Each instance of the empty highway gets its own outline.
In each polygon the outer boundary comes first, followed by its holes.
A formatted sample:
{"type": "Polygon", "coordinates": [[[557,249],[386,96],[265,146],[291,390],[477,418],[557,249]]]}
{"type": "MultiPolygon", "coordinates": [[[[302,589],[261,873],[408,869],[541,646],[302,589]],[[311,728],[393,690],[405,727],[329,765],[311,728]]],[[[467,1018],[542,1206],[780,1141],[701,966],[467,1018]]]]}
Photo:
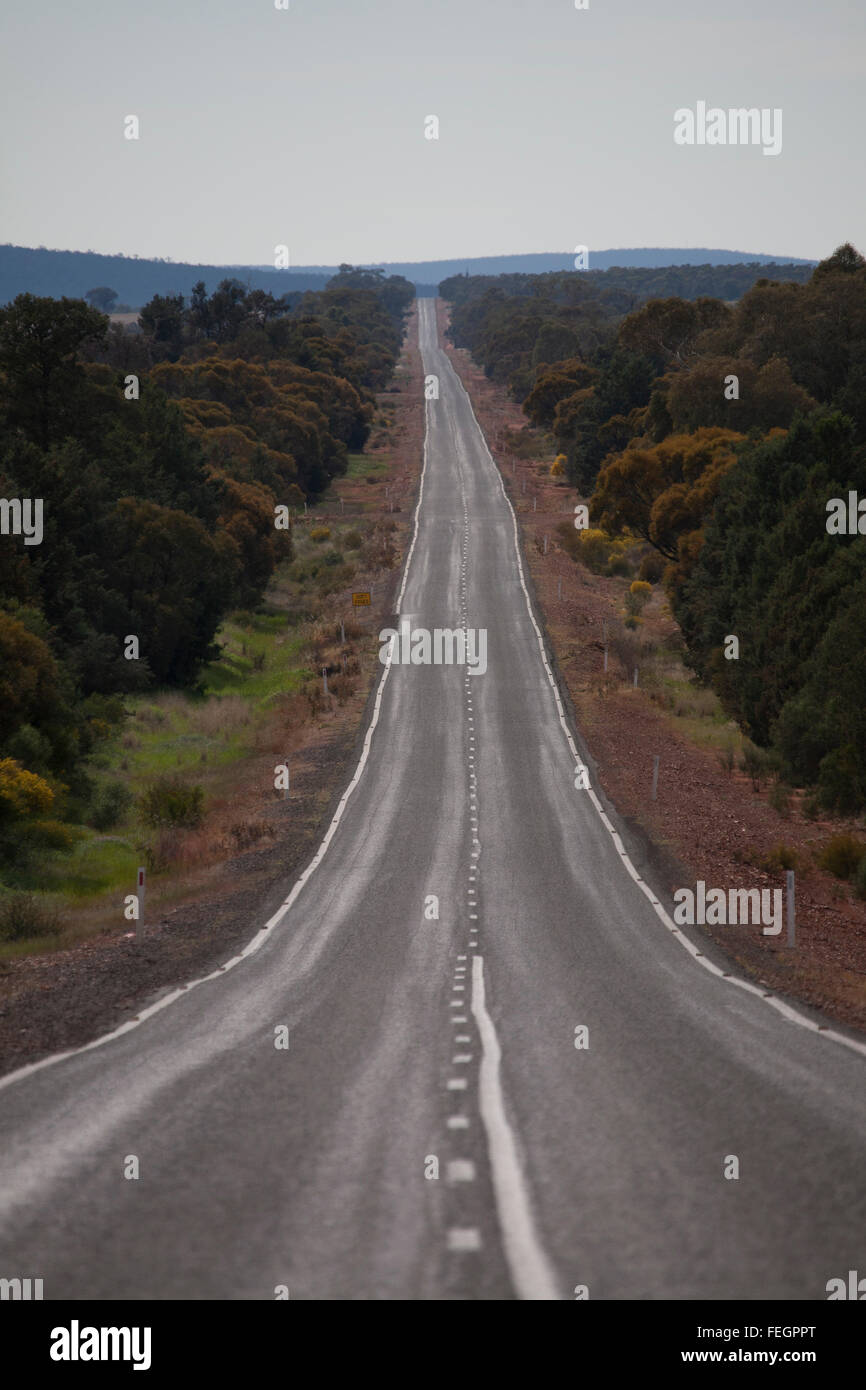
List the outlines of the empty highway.
{"type": "Polygon", "coordinates": [[[419,301],[424,372],[438,378],[438,399],[428,400],[424,476],[397,615],[414,630],[462,629],[486,634],[486,669],[393,661],[382,670],[360,763],[314,860],[270,923],[252,919],[246,954],[192,987],[158,1000],[108,1040],[0,1082],[0,1275],[43,1278],[45,1299],[236,1299],[397,1300],[826,1298],[826,1281],[863,1265],[866,1048],[852,1036],[741,983],[712,945],[672,930],[659,885],[594,785],[575,770],[587,757],[560,701],[523,579],[513,513],[465,393],[437,340],[433,300],[419,301]]]}

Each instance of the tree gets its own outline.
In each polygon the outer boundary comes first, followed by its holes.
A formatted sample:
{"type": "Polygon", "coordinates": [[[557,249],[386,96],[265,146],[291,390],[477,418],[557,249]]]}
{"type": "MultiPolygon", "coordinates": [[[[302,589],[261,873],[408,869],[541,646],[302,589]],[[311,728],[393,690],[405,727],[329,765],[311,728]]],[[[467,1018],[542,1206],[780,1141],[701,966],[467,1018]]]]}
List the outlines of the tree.
{"type": "Polygon", "coordinates": [[[188,683],[213,652],[213,636],[229,603],[235,578],[235,548],[227,536],[211,536],[198,519],[173,510],[131,498],[120,499],[111,520],[111,564],[124,603],[116,641],[129,631],[139,635],[142,650],[157,680],[178,684],[188,683]]]}
{"type": "Polygon", "coordinates": [[[156,294],[141,310],[139,320],[143,334],[161,351],[158,355],[166,356],[171,360],[177,359],[183,349],[185,320],[184,309],[184,295],[164,296],[156,294]]]}
{"type": "Polygon", "coordinates": [[[29,724],[44,730],[56,729],[70,715],[59,685],[60,677],[57,664],[46,642],[32,632],[10,613],[0,610],[0,747],[5,747],[22,725],[29,724]]]}
{"type": "Polygon", "coordinates": [[[9,428],[23,430],[26,435],[44,447],[52,440],[62,439],[72,429],[86,380],[79,356],[85,344],[106,341],[108,325],[104,316],[80,300],[40,298],[28,293],[20,295],[10,304],[0,308],[0,371],[5,379],[4,396],[5,423],[9,428]]]}
{"type": "Polygon", "coordinates": [[[700,529],[704,517],[709,513],[721,478],[735,462],[734,445],[745,437],[731,430],[706,428],[692,434],[674,435],[651,447],[630,447],[610,459],[601,470],[590,508],[591,517],[612,534],[627,529],[641,536],[671,562],[681,559],[680,541],[700,529]]]}
{"type": "Polygon", "coordinates": [[[118,293],[109,287],[101,286],[87,291],[84,297],[91,306],[107,314],[111,312],[113,306],[118,298],[118,293]]]}

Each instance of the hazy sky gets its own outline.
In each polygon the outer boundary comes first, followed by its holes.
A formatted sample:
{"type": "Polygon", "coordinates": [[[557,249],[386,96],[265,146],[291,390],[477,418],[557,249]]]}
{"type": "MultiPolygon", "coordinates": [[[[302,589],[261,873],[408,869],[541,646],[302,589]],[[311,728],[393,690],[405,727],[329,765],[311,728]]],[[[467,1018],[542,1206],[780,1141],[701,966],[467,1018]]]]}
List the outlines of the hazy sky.
{"type": "Polygon", "coordinates": [[[0,73],[0,241],[218,263],[273,263],[275,244],[288,244],[292,266],[591,248],[698,245],[821,258],[847,238],[866,251],[863,139],[866,109],[866,6],[859,0],[592,0],[583,12],[570,0],[292,0],[286,13],[269,0],[41,0],[12,9],[6,0],[0,73]],[[676,146],[673,112],[700,102],[719,107],[781,108],[782,153],[768,157],[759,146],[676,146]],[[131,113],[140,119],[140,140],[125,140],[122,122],[131,113]],[[425,139],[425,117],[439,119],[439,140],[425,139]]]}

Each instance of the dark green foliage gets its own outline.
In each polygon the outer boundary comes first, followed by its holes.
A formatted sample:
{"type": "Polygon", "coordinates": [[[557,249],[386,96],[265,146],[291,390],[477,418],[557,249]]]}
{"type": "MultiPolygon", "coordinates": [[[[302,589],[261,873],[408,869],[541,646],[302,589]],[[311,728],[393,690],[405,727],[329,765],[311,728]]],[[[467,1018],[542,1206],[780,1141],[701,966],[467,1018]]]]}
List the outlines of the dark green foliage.
{"type": "Polygon", "coordinates": [[[695,666],[711,679],[725,707],[762,747],[773,743],[781,755],[786,776],[797,783],[818,784],[825,808],[851,813],[866,802],[866,537],[828,535],[826,502],[853,489],[866,496],[866,454],[855,442],[852,422],[839,414],[823,411],[796,422],[789,434],[741,446],[738,462],[723,478],[697,563],[681,591],[676,610],[695,666]],[[725,660],[721,651],[727,633],[740,636],[739,660],[725,660]]]}
{"type": "Polygon", "coordinates": [[[98,789],[92,804],[89,819],[94,828],[103,831],[111,829],[121,820],[133,801],[133,795],[121,781],[112,780],[105,783],[98,789]]]}
{"type": "MultiPolygon", "coordinates": [[[[259,604],[276,563],[292,556],[291,534],[274,526],[276,504],[297,508],[345,469],[348,449],[363,449],[379,392],[393,371],[414,289],[405,280],[346,267],[321,292],[283,296],[225,279],[210,297],[203,283],[193,285],[189,303],[182,293],[157,295],[141,312],[141,334],[126,335],[82,300],[55,300],[24,294],[0,310],[0,497],[42,500],[42,541],[32,547],[13,534],[0,543],[0,760],[9,758],[59,789],[55,814],[108,829],[125,810],[117,785],[96,792],[86,759],[123,716],[122,697],[154,682],[191,687],[214,652],[214,634],[232,606],[259,604]]],[[[347,582],[339,554],[328,561],[332,585],[347,582]]],[[[197,813],[194,801],[167,800],[184,818],[197,813]]],[[[21,842],[21,856],[39,838],[35,829],[21,842]]],[[[46,820],[40,844],[58,843],[46,820]]]]}
{"type": "Polygon", "coordinates": [[[665,577],[692,663],[750,738],[745,757],[756,787],[775,769],[788,783],[814,788],[807,807],[852,814],[866,808],[866,535],[830,536],[826,528],[828,499],[866,496],[866,260],[847,243],[811,272],[808,267],[678,267],[484,278],[455,276],[440,287],[451,303],[454,343],[469,348],[490,376],[509,385],[534,425],[551,431],[567,460],[567,478],[586,492],[596,487],[594,504],[640,495],[657,545],[670,562],[665,577]],[[676,481],[651,475],[654,458],[672,436],[681,436],[689,473],[676,481]],[[691,443],[707,430],[728,431],[737,455],[710,469],[691,443]],[[739,637],[739,659],[724,658],[725,637],[739,637]],[[731,376],[739,380],[739,399],[727,393],[731,376]]]}

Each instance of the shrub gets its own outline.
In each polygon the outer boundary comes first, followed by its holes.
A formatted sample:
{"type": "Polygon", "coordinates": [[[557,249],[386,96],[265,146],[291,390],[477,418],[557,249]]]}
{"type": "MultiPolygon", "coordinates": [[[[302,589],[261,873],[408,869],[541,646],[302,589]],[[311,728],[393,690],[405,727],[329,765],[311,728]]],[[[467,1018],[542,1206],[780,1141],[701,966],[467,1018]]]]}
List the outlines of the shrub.
{"type": "Polygon", "coordinates": [[[57,903],[52,899],[24,892],[7,893],[0,897],[0,940],[17,942],[29,939],[55,935],[63,929],[63,919],[57,903]]]}
{"type": "Polygon", "coordinates": [[[643,557],[638,571],[639,579],[654,584],[659,583],[662,579],[666,563],[664,558],[658,551],[651,551],[643,557]]]}
{"type": "Polygon", "coordinates": [[[796,870],[800,863],[800,857],[797,851],[793,847],[780,843],[766,854],[758,859],[758,865],[768,873],[774,873],[786,870],[796,870]]]}
{"type": "Polygon", "coordinates": [[[201,786],[188,784],[176,776],[161,776],[142,795],[139,800],[140,813],[145,824],[155,827],[167,826],[189,828],[199,825],[203,818],[204,793],[201,786]]]}
{"type": "Polygon", "coordinates": [[[575,557],[595,573],[602,573],[608,561],[610,550],[610,542],[605,533],[600,530],[593,528],[574,531],[576,539],[576,544],[573,552],[575,557]]]}
{"type": "Polygon", "coordinates": [[[163,872],[170,867],[178,858],[179,841],[177,833],[173,831],[161,830],[153,840],[138,845],[137,848],[143,857],[145,865],[150,872],[155,873],[163,872]]]}
{"type": "Polygon", "coordinates": [[[275,834],[273,827],[263,820],[237,822],[230,827],[229,833],[233,846],[239,850],[244,851],[259,843],[263,839],[273,839],[275,834]]]}
{"type": "MultiPolygon", "coordinates": [[[[630,586],[626,599],[626,612],[632,615],[640,614],[652,593],[652,585],[640,580],[634,580],[630,586]]],[[[613,559],[610,564],[613,565],[613,559]]]]}
{"type": "Polygon", "coordinates": [[[863,807],[866,797],[866,789],[860,769],[858,752],[854,744],[848,743],[830,751],[822,760],[820,765],[818,795],[822,805],[825,809],[845,814],[853,814],[863,807]]]}
{"type": "Polygon", "coordinates": [[[841,879],[850,879],[858,869],[861,861],[866,853],[866,845],[847,834],[840,834],[831,838],[817,856],[817,863],[824,869],[841,879]]]}
{"type": "Polygon", "coordinates": [[[854,874],[853,879],[855,890],[858,897],[862,899],[866,899],[866,854],[861,859],[854,874]]]}
{"type": "Polygon", "coordinates": [[[791,806],[791,788],[780,782],[776,782],[772,788],[769,795],[770,805],[781,815],[786,818],[790,816],[791,806]]]}
{"type": "Polygon", "coordinates": [[[724,747],[718,750],[716,755],[717,761],[722,769],[728,776],[732,776],[736,761],[736,755],[734,746],[731,742],[724,747]]]}
{"type": "Polygon", "coordinates": [[[37,820],[29,823],[24,832],[27,841],[36,848],[66,851],[71,849],[84,832],[77,827],[55,820],[37,820]]]}
{"type": "Polygon", "coordinates": [[[325,526],[317,526],[310,529],[309,534],[309,538],[316,543],[321,543],[330,538],[331,532],[329,527],[325,526]]]}
{"type": "Polygon", "coordinates": [[[766,751],[758,747],[749,740],[745,740],[743,744],[743,751],[740,763],[741,769],[751,777],[754,789],[758,790],[762,783],[769,775],[772,765],[772,759],[766,751]]]}
{"type": "Polygon", "coordinates": [[[128,810],[133,800],[132,794],[122,782],[113,780],[102,785],[96,794],[89,819],[92,826],[96,829],[102,831],[113,828],[128,810]]]}
{"type": "Polygon", "coordinates": [[[329,679],[329,689],[336,698],[339,705],[343,706],[355,691],[357,683],[347,674],[340,672],[329,679]]]}
{"type": "Polygon", "coordinates": [[[5,758],[0,761],[0,821],[21,819],[36,815],[50,808],[54,799],[54,792],[44,780],[20,765],[15,759],[5,758]]]}
{"type": "Polygon", "coordinates": [[[49,740],[33,726],[29,724],[24,724],[19,727],[11,738],[7,740],[6,748],[10,757],[31,771],[35,770],[39,773],[45,773],[49,768],[52,756],[52,749],[49,740]]]}
{"type": "Polygon", "coordinates": [[[363,542],[361,534],[358,530],[351,530],[344,536],[344,545],[346,549],[360,549],[363,542]]]}
{"type": "Polygon", "coordinates": [[[606,571],[607,575],[621,577],[630,574],[630,567],[626,556],[622,554],[616,554],[611,556],[606,571]]]}
{"type": "Polygon", "coordinates": [[[565,470],[566,460],[566,455],[562,454],[558,454],[552,464],[549,471],[552,478],[559,478],[563,476],[565,470]]]}

